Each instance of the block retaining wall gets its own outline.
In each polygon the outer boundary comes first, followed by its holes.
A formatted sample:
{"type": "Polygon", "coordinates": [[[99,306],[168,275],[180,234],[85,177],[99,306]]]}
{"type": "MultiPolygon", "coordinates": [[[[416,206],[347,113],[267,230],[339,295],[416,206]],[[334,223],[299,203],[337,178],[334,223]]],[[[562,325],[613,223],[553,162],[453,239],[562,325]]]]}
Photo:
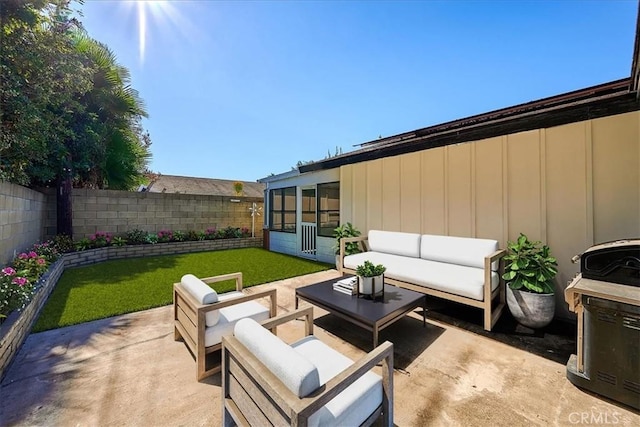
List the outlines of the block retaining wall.
{"type": "Polygon", "coordinates": [[[4,322],[0,326],[0,380],[1,380],[29,334],[38,316],[48,297],[65,269],[65,259],[61,258],[51,265],[38,282],[35,295],[23,310],[12,312],[4,322]]]}
{"type": "Polygon", "coordinates": [[[66,254],[50,266],[40,279],[36,287],[36,292],[33,298],[23,310],[13,312],[0,326],[0,379],[1,381],[30,332],[43,306],[65,269],[82,266],[115,259],[155,256],[253,247],[262,247],[262,238],[256,237],[254,238],[238,238],[203,241],[162,243],[151,245],[144,245],[101,248],[66,254]]]}

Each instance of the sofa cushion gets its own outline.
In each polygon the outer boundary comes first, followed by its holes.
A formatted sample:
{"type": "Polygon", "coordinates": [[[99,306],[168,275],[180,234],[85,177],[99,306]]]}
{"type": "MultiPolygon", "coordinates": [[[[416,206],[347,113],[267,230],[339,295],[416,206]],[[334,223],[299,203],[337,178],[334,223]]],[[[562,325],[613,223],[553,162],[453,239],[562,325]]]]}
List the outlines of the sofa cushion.
{"type": "Polygon", "coordinates": [[[399,232],[394,232],[374,230],[370,230],[368,234],[368,241],[371,251],[418,258],[420,256],[420,243],[421,237],[419,234],[399,232]]]}
{"type": "MultiPolygon", "coordinates": [[[[382,378],[373,372],[369,371],[308,418],[308,426],[334,425],[339,426],[354,426],[361,425],[378,407],[382,402],[382,378]]],[[[352,365],[353,361],[322,342],[313,336],[309,336],[292,344],[293,349],[316,366],[318,371],[320,384],[323,385],[347,368],[352,365]]]]}
{"type": "Polygon", "coordinates": [[[319,372],[315,365],[302,355],[252,319],[243,319],[238,321],[234,329],[234,334],[239,341],[278,378],[294,393],[299,397],[305,397],[320,387],[319,372]]]}
{"type": "MultiPolygon", "coordinates": [[[[484,269],[484,258],[492,254],[498,250],[498,242],[495,240],[436,235],[422,235],[420,249],[420,257],[427,260],[449,263],[484,269]]],[[[497,270],[497,262],[492,267],[493,270],[497,270]]]]}
{"type": "Polygon", "coordinates": [[[190,274],[187,274],[181,277],[181,283],[184,289],[188,291],[200,304],[210,304],[218,301],[218,296],[215,290],[194,275],[190,274]]]}
{"type": "Polygon", "coordinates": [[[260,322],[269,318],[269,310],[258,302],[254,301],[249,301],[227,307],[215,311],[219,313],[219,319],[215,326],[206,327],[205,332],[205,348],[220,343],[223,335],[227,335],[233,333],[234,327],[238,321],[244,318],[250,318],[260,322]]]}
{"type": "MultiPolygon", "coordinates": [[[[386,267],[385,276],[394,279],[481,301],[484,301],[484,269],[407,257],[375,252],[365,252],[344,257],[344,266],[352,270],[367,259],[375,264],[382,264],[386,267]]],[[[499,286],[499,275],[492,271],[491,278],[491,287],[494,291],[499,286]]]]}

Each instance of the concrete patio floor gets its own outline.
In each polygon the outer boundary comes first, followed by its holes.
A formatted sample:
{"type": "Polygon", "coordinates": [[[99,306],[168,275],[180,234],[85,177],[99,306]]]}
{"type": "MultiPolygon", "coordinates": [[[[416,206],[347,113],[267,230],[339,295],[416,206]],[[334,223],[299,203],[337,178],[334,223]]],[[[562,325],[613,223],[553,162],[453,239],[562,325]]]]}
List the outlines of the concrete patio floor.
{"type": "MultiPolygon", "coordinates": [[[[184,344],[173,340],[172,307],[168,306],[51,331],[30,335],[0,386],[0,425],[39,426],[217,426],[221,420],[221,395],[219,374],[198,383],[195,378],[195,361],[184,344]]],[[[640,425],[640,414],[577,388],[566,379],[564,365],[450,325],[429,319],[426,328],[422,327],[421,317],[416,311],[381,332],[381,341],[391,340],[395,347],[395,424],[400,426],[492,426],[605,424],[640,425]]],[[[371,348],[371,334],[314,308],[316,321],[315,335],[354,360],[371,348]]],[[[273,287],[278,288],[278,313],[294,309],[294,288],[339,276],[335,269],[310,275],[250,288],[246,292],[273,287]]],[[[302,322],[292,322],[277,330],[286,340],[302,336],[302,322]]]]}

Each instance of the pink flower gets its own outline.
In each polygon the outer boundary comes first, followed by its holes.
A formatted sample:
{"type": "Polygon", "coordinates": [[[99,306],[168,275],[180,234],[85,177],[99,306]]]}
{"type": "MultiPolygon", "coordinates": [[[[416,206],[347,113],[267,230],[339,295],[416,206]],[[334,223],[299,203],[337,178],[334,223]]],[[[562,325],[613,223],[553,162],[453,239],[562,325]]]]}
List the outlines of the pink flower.
{"type": "Polygon", "coordinates": [[[16,272],[13,268],[9,267],[7,267],[1,270],[1,272],[6,276],[12,276],[16,274],[16,272]]]}
{"type": "Polygon", "coordinates": [[[19,286],[23,286],[28,283],[27,279],[23,277],[17,277],[13,279],[12,283],[17,285],[19,286]]]}
{"type": "Polygon", "coordinates": [[[43,258],[38,258],[37,261],[38,264],[42,265],[46,263],[45,259],[43,258]]]}
{"type": "Polygon", "coordinates": [[[38,256],[38,254],[34,251],[30,251],[28,255],[31,258],[37,258],[38,256]]]}
{"type": "Polygon", "coordinates": [[[28,255],[25,253],[20,253],[18,256],[18,258],[22,260],[23,259],[28,259],[28,255]]]}

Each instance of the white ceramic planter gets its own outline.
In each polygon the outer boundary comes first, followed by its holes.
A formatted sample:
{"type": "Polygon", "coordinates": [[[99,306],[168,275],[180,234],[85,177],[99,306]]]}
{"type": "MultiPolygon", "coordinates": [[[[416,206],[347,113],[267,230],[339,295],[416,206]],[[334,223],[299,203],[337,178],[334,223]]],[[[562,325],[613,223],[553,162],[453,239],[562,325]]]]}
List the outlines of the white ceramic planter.
{"type": "Polygon", "coordinates": [[[374,298],[383,295],[384,289],[384,275],[378,275],[380,276],[368,277],[358,276],[358,293],[366,297],[370,297],[374,298]]]}
{"type": "Polygon", "coordinates": [[[513,290],[507,286],[506,293],[507,304],[512,315],[520,324],[533,329],[538,329],[547,326],[553,319],[555,312],[555,298],[554,294],[541,294],[518,290],[513,290]]]}

